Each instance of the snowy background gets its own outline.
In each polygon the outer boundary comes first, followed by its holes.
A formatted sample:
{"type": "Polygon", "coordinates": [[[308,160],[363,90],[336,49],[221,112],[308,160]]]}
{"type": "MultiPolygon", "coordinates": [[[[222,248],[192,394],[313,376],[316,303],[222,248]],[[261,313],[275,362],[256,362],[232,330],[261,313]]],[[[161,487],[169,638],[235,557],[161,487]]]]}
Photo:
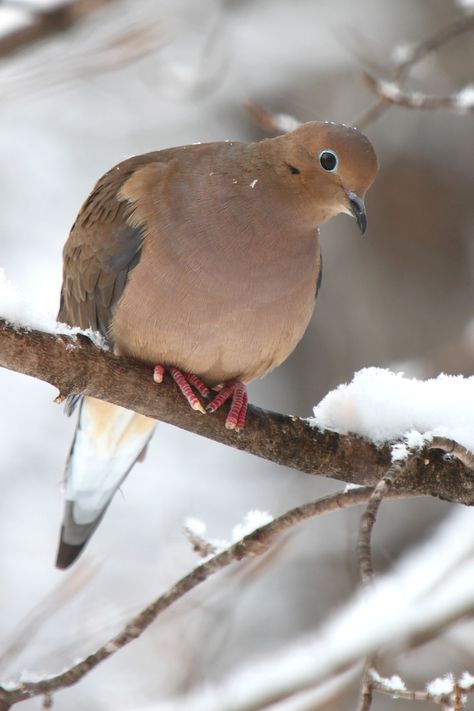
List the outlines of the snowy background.
{"type": "MultiPolygon", "coordinates": [[[[254,140],[263,136],[241,106],[249,98],[274,111],[288,112],[300,119],[350,120],[373,100],[360,83],[356,54],[363,54],[380,68],[388,67],[393,47],[418,40],[462,13],[460,6],[447,0],[360,0],[356,3],[340,0],[132,0],[120,2],[79,29],[0,63],[0,159],[2,167],[0,226],[0,267],[31,303],[43,310],[57,310],[61,277],[61,248],[79,208],[98,176],[129,155],[174,145],[223,139],[254,140]],[[162,43],[156,52],[123,69],[98,73],[94,54],[114,29],[134,27],[148,23],[162,43]]],[[[92,649],[131,615],[193,566],[196,560],[181,530],[188,515],[206,520],[210,537],[224,539],[251,508],[277,513],[341,487],[339,483],[299,474],[160,424],[145,463],[137,466],[112,505],[77,570],[66,574],[55,571],[54,561],[62,510],[61,475],[75,424],[53,402],[55,393],[49,385],[0,369],[0,678],[11,678],[23,670],[54,672],[92,649]],[[47,596],[69,576],[74,595],[47,596]],[[20,639],[25,628],[25,650],[8,652],[10,641],[20,639]]],[[[472,117],[394,109],[367,130],[380,158],[381,172],[367,199],[369,228],[363,240],[349,218],[340,216],[323,228],[324,277],[315,315],[303,342],[279,370],[249,388],[251,402],[283,412],[309,416],[315,403],[363,366],[386,366],[425,378],[442,372],[471,374],[474,351],[472,308],[474,292],[472,117]]],[[[282,541],[264,561],[233,568],[170,610],[143,638],[108,661],[76,687],[56,695],[55,709],[136,709],[227,674],[238,662],[288,644],[299,634],[315,628],[351,596],[358,583],[354,546],[359,512],[347,511],[300,527],[282,541]]],[[[385,503],[376,532],[377,569],[385,570],[415,543],[427,538],[452,507],[437,500],[385,503]]],[[[418,686],[438,673],[473,669],[474,646],[466,633],[423,649],[388,668],[418,686]]],[[[415,70],[413,85],[446,94],[473,81],[474,45],[471,33],[427,59],[415,70]]],[[[373,708],[404,708],[404,702],[380,698],[373,708]]],[[[333,708],[354,708],[357,679],[350,694],[333,708]]],[[[20,707],[39,708],[38,700],[20,707]]]]}

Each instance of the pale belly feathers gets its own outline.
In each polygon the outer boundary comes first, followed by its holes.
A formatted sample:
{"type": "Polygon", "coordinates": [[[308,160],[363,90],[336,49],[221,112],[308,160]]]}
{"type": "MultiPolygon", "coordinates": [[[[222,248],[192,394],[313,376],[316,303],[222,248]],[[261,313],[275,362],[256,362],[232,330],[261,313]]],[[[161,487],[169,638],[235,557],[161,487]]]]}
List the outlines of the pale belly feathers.
{"type": "Polygon", "coordinates": [[[226,270],[225,274],[219,274],[219,262],[196,270],[162,256],[162,270],[149,274],[151,259],[142,260],[128,278],[134,280],[134,288],[126,290],[113,321],[112,334],[118,352],[152,364],[172,365],[196,374],[212,385],[236,378],[248,382],[267,373],[285,360],[303,336],[314,309],[316,284],[319,268],[319,247],[315,234],[304,259],[299,258],[292,264],[281,261],[281,274],[276,268],[268,275],[260,265],[255,271],[253,259],[249,257],[248,269],[226,270]]]}

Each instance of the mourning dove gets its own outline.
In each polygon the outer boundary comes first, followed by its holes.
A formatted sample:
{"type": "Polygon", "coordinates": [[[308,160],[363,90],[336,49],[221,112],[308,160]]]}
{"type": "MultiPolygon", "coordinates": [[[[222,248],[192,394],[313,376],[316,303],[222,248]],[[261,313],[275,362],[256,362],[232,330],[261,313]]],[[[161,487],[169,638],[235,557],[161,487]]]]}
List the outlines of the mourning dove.
{"type": "MultiPolygon", "coordinates": [[[[225,142],[192,145],[153,152],[128,159],[111,169],[100,179],[82,207],[64,249],[64,269],[59,320],[73,326],[98,330],[107,338],[116,353],[149,364],[157,383],[169,372],[194,410],[213,412],[227,400],[232,400],[225,426],[238,430],[244,426],[247,406],[246,383],[264,375],[283,362],[302,338],[312,314],[322,271],[317,227],[339,212],[354,215],[362,233],[367,226],[363,199],[377,172],[377,159],[369,140],[356,129],[332,123],[309,122],[287,134],[255,143],[225,142]]],[[[76,559],[99,523],[109,503],[137,459],[143,458],[156,421],[129,410],[85,396],[80,402],[78,424],[66,467],[66,505],[56,566],[66,568],[76,559]]]]}

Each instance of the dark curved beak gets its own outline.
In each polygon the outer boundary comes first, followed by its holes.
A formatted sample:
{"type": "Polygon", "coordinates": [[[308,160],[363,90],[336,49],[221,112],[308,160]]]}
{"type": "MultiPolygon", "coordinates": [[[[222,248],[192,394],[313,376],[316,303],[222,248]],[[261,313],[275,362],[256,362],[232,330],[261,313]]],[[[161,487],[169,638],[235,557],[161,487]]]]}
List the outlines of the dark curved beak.
{"type": "Polygon", "coordinates": [[[352,192],[347,193],[348,196],[350,209],[356,220],[361,233],[364,234],[366,230],[367,226],[367,218],[365,209],[365,205],[363,201],[356,193],[352,192]]]}

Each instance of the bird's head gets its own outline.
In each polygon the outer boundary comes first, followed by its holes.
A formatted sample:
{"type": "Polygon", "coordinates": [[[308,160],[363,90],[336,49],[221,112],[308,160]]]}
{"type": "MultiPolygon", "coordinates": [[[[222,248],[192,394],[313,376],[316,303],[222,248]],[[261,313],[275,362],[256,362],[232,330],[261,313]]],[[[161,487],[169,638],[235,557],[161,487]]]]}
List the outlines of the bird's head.
{"type": "Polygon", "coordinates": [[[336,214],[343,212],[354,216],[362,233],[364,233],[367,225],[364,200],[365,194],[375,178],[378,168],[378,164],[375,152],[369,140],[357,129],[345,125],[326,122],[310,122],[304,124],[294,131],[272,140],[281,145],[275,155],[279,154],[281,163],[278,168],[280,175],[286,174],[286,182],[297,189],[316,224],[321,224],[336,214]]]}

